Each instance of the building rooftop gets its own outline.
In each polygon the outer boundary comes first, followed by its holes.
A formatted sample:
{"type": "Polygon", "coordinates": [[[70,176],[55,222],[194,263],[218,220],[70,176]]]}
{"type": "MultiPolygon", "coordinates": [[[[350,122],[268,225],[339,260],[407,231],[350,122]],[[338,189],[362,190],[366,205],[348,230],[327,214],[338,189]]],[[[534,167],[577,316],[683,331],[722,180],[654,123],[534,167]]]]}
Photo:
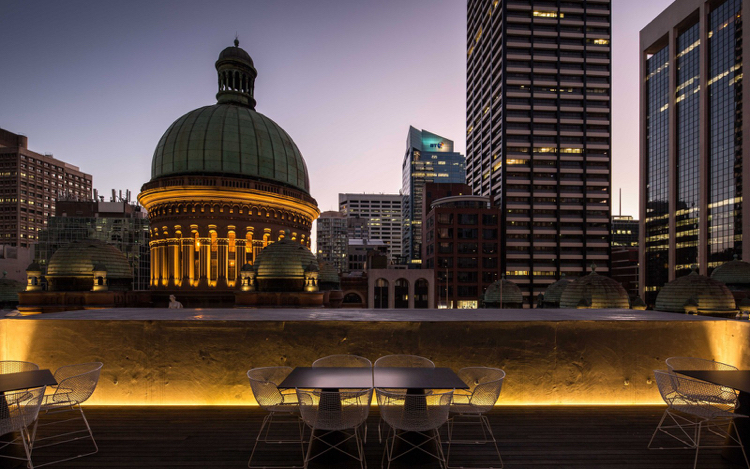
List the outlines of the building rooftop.
{"type": "Polygon", "coordinates": [[[569,309],[425,309],[417,310],[395,309],[337,309],[315,308],[232,309],[206,308],[172,310],[164,308],[112,308],[93,311],[74,311],[19,317],[14,319],[41,320],[122,320],[151,321],[155,320],[174,321],[192,320],[201,321],[339,321],[388,322],[460,322],[573,321],[672,321],[681,322],[726,320],[711,317],[653,311],[643,311],[624,309],[591,310],[569,309]]]}

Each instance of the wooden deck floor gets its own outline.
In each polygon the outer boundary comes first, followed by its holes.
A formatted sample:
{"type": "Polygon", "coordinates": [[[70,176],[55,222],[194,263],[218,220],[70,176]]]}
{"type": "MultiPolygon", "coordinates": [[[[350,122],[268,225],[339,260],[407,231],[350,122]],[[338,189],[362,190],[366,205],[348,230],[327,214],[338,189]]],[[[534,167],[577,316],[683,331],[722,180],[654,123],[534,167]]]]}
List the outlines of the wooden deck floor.
{"type": "MultiPolygon", "coordinates": [[[[675,469],[692,467],[694,452],[684,450],[648,451],[646,445],[663,411],[662,407],[501,407],[491,412],[490,417],[506,468],[574,468],[578,469],[625,468],[675,469]]],[[[259,408],[241,407],[85,407],[86,412],[99,445],[98,454],[53,466],[75,468],[246,468],[252,444],[264,414],[259,408]]],[[[383,447],[377,440],[377,411],[374,407],[368,422],[367,463],[370,469],[379,469],[383,447]]],[[[76,443],[35,450],[34,459],[36,464],[72,454],[77,449],[87,451],[86,443],[76,443]]],[[[299,452],[295,446],[277,446],[259,455],[261,459],[273,459],[275,463],[298,464],[299,452]]],[[[728,469],[735,467],[722,459],[718,450],[700,451],[699,468],[728,469]]],[[[465,447],[460,453],[462,460],[488,465],[492,454],[489,447],[465,447]]],[[[310,467],[358,467],[355,460],[344,460],[340,464],[318,463],[310,467]]],[[[0,467],[23,467],[23,463],[13,463],[0,459],[0,467]]],[[[415,467],[412,463],[394,463],[394,469],[415,467]]],[[[437,468],[437,463],[427,463],[416,467],[437,468]]]]}

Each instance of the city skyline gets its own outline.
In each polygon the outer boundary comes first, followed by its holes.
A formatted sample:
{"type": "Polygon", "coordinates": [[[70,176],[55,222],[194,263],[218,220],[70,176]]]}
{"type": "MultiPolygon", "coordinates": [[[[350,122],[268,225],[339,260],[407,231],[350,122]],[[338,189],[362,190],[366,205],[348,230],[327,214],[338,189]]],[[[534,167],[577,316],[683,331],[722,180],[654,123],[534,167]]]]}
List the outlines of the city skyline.
{"type": "MultiPolygon", "coordinates": [[[[176,3],[118,2],[103,4],[88,2],[56,3],[26,2],[7,6],[0,40],[7,63],[14,64],[0,79],[0,127],[29,136],[32,152],[51,153],[93,175],[95,188],[105,195],[113,188],[137,192],[149,180],[151,157],[160,137],[177,116],[194,108],[215,102],[215,78],[211,72],[216,50],[230,45],[236,33],[258,69],[256,88],[258,110],[271,116],[291,134],[306,160],[311,178],[311,194],[317,199],[321,210],[337,210],[338,193],[355,192],[393,193],[399,189],[405,132],[409,125],[429,129],[456,142],[456,150],[465,153],[465,10],[465,2],[391,2],[374,4],[327,1],[304,4],[269,2],[176,3]],[[125,167],[112,167],[114,162],[127,162],[125,167]]],[[[613,151],[612,214],[619,214],[619,189],[623,188],[622,213],[638,217],[637,130],[637,88],[638,32],[671,2],[613,1],[613,151]]]]}

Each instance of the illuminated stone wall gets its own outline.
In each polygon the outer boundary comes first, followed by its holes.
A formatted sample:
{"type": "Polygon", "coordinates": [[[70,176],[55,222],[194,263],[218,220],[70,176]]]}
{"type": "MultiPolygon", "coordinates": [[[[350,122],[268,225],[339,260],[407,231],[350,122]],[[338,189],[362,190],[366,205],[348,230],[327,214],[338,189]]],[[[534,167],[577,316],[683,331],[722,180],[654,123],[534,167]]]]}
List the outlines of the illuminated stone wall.
{"type": "Polygon", "coordinates": [[[403,353],[429,356],[438,365],[458,369],[465,366],[501,367],[508,373],[499,404],[661,404],[651,370],[665,368],[664,359],[670,356],[697,356],[731,363],[743,368],[750,368],[750,353],[745,346],[750,338],[750,321],[617,321],[449,322],[265,321],[127,321],[32,319],[0,319],[0,359],[29,360],[47,368],[88,361],[105,362],[99,387],[88,403],[103,405],[246,405],[255,403],[245,375],[249,368],[274,365],[309,366],[315,359],[329,354],[350,353],[365,356],[373,360],[384,354],[403,353]]]}

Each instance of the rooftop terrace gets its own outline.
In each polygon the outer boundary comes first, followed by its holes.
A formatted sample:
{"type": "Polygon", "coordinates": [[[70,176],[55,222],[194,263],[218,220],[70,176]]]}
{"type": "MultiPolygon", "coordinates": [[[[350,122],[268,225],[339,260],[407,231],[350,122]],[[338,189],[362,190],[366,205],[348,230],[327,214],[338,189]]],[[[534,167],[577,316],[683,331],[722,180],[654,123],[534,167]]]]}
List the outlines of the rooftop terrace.
{"type": "MultiPolygon", "coordinates": [[[[496,408],[489,415],[506,468],[568,469],[682,469],[692,467],[694,451],[651,451],[645,448],[663,412],[663,406],[570,407],[564,406],[509,406],[496,408]]],[[[264,413],[257,407],[87,407],[86,412],[100,449],[98,454],[58,465],[67,468],[135,467],[144,468],[246,468],[252,444],[264,413]]],[[[377,438],[377,410],[374,406],[368,422],[368,438],[365,446],[368,468],[379,469],[383,448],[377,438]]],[[[257,455],[257,463],[267,462],[299,464],[294,448],[276,446],[257,455]]],[[[472,446],[463,448],[457,455],[457,461],[491,464],[489,447],[472,446]]],[[[719,450],[701,450],[698,465],[702,469],[730,469],[734,467],[720,457],[719,450]]],[[[62,445],[34,451],[35,463],[71,455],[71,446],[62,445]]],[[[355,460],[345,460],[338,464],[311,464],[311,468],[358,468],[355,460]]],[[[427,469],[438,468],[437,463],[415,466],[399,463],[393,469],[417,467],[427,469]]]]}

